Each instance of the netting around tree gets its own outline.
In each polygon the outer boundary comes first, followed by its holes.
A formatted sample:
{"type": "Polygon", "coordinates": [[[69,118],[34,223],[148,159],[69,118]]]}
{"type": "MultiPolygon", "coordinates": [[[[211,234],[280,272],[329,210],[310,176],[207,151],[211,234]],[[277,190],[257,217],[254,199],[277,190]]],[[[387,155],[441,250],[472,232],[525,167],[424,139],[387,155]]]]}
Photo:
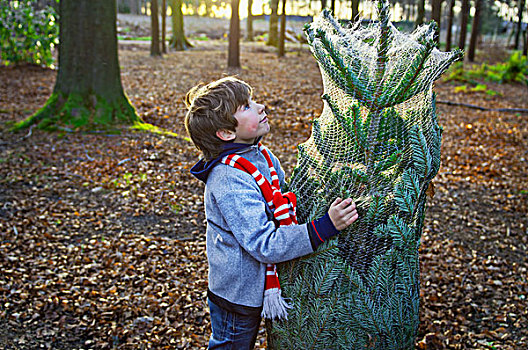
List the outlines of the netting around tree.
{"type": "Polygon", "coordinates": [[[379,20],[365,26],[358,24],[352,28],[343,28],[326,10],[305,29],[309,43],[321,70],[324,88],[322,115],[313,121],[311,137],[298,147],[298,162],[288,186],[298,197],[298,218],[300,222],[307,222],[324,215],[335,197],[355,198],[360,218],[335,239],[326,242],[313,255],[280,265],[279,274],[285,296],[290,298],[293,306],[286,321],[274,321],[268,327],[270,347],[280,349],[351,349],[360,348],[383,349],[413,349],[419,321],[419,263],[418,254],[428,188],[440,165],[441,130],[436,117],[433,83],[461,54],[460,50],[445,54],[437,50],[433,39],[435,23],[420,27],[411,34],[401,33],[389,22],[388,2],[379,1],[379,20]]]}

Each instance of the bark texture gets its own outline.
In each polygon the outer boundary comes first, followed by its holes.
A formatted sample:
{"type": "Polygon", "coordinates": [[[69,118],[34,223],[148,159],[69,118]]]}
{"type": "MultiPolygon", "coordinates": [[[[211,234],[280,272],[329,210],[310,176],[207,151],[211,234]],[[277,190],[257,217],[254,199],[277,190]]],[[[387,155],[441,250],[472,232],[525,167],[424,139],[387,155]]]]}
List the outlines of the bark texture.
{"type": "Polygon", "coordinates": [[[432,2],[431,19],[435,21],[437,24],[435,37],[435,41],[440,44],[441,23],[441,12],[442,0],[432,0],[432,2]]]}
{"type": "Polygon", "coordinates": [[[276,47],[278,46],[278,25],[279,21],[278,12],[279,0],[271,0],[270,3],[271,11],[269,23],[269,33],[267,45],[273,46],[276,47]]]}
{"type": "Polygon", "coordinates": [[[475,7],[475,13],[473,19],[469,48],[468,51],[468,60],[471,62],[474,62],[477,45],[478,39],[480,32],[480,17],[482,9],[482,0],[476,0],[475,7]]]}
{"type": "Polygon", "coordinates": [[[116,8],[116,2],[104,0],[61,0],[59,4],[60,21],[59,46],[59,68],[53,93],[44,106],[32,116],[18,124],[15,128],[22,128],[37,123],[39,128],[50,130],[64,129],[68,131],[82,129],[108,129],[120,124],[133,124],[141,121],[124,93],[121,82],[117,51],[116,8]]]}
{"type": "Polygon", "coordinates": [[[253,0],[248,0],[248,9],[247,7],[248,14],[247,21],[246,36],[246,40],[251,41],[255,40],[254,39],[253,22],[253,16],[252,12],[253,0]]]}
{"type": "Polygon", "coordinates": [[[417,27],[424,23],[425,11],[425,0],[418,0],[417,16],[415,25],[417,27]]]}
{"type": "Polygon", "coordinates": [[[451,49],[452,35],[452,30],[454,15],[454,8],[455,0],[447,0],[449,1],[448,6],[448,21],[447,25],[446,42],[446,51],[450,51],[451,49]]]}
{"type": "Polygon", "coordinates": [[[467,32],[468,18],[469,20],[470,5],[469,0],[462,0],[462,6],[460,14],[460,27],[459,40],[458,47],[463,50],[465,47],[467,32]]]}
{"type": "Polygon", "coordinates": [[[161,56],[160,44],[159,37],[159,25],[158,4],[158,0],[151,0],[151,39],[150,56],[161,56]]]}
{"type": "Polygon", "coordinates": [[[282,0],[282,9],[280,27],[279,45],[278,56],[281,57],[285,56],[285,42],[286,22],[286,0],[282,0]]]}
{"type": "Polygon", "coordinates": [[[352,11],[351,18],[352,21],[355,21],[359,19],[359,0],[351,0],[351,7],[352,11]]]}
{"type": "Polygon", "coordinates": [[[230,22],[229,40],[228,55],[228,67],[235,68],[240,68],[240,31],[239,8],[239,0],[232,0],[231,2],[232,12],[230,22]]]}
{"type": "Polygon", "coordinates": [[[523,14],[525,6],[525,0],[518,0],[518,17],[517,28],[515,36],[515,50],[519,49],[520,45],[520,38],[522,38],[522,28],[523,14]]]}
{"type": "Polygon", "coordinates": [[[172,37],[170,43],[170,47],[178,51],[183,51],[193,46],[187,39],[184,32],[184,26],[182,8],[182,0],[171,0],[170,4],[172,11],[172,37]]]}

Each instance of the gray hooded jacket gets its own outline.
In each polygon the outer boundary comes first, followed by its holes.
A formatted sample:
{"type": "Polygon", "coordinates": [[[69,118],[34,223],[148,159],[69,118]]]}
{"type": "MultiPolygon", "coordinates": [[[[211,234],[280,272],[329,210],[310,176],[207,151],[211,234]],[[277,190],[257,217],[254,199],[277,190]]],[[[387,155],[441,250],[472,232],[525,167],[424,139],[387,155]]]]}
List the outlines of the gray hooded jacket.
{"type": "MultiPolygon", "coordinates": [[[[271,214],[258,185],[250,174],[219,162],[212,169],[207,178],[204,196],[205,210],[207,222],[206,243],[209,268],[209,290],[217,296],[235,304],[252,307],[262,307],[266,268],[266,263],[278,263],[290,260],[313,252],[312,246],[306,224],[276,227],[271,214]]],[[[241,150],[237,153],[255,165],[263,175],[271,182],[270,171],[265,158],[256,145],[241,150]]],[[[284,184],[284,173],[277,158],[268,150],[281,183],[284,184]]]]}

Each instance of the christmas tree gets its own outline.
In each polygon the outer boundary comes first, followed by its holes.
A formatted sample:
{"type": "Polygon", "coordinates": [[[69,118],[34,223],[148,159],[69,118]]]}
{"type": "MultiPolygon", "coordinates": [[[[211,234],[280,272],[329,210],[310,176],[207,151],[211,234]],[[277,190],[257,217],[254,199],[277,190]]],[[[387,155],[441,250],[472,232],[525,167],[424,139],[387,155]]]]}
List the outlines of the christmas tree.
{"type": "Polygon", "coordinates": [[[320,117],[313,121],[311,137],[298,147],[298,163],[289,182],[288,189],[297,195],[299,205],[297,214],[299,222],[307,222],[324,215],[335,197],[355,199],[361,218],[335,238],[326,242],[312,255],[279,265],[279,274],[283,295],[292,301],[287,320],[275,320],[268,323],[269,347],[278,349],[413,349],[419,322],[419,262],[418,251],[423,224],[428,189],[440,166],[441,129],[436,118],[433,82],[456,60],[462,57],[461,51],[443,53],[436,49],[434,40],[435,24],[431,23],[418,28],[411,34],[399,32],[390,22],[388,0],[378,3],[378,21],[364,26],[360,22],[351,28],[342,27],[326,10],[305,28],[312,52],[320,67],[324,88],[324,108],[320,117]]]}

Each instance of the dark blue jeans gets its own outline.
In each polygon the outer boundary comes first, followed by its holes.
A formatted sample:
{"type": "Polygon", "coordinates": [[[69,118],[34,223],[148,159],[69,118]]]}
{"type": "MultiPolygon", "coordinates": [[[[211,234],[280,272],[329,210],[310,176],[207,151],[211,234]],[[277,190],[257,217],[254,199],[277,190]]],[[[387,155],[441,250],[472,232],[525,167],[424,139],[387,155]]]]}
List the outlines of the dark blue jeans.
{"type": "Polygon", "coordinates": [[[252,316],[246,316],[230,312],[222,308],[215,304],[208,298],[212,330],[208,349],[215,349],[250,350],[254,348],[260,324],[261,318],[252,316]]]}

